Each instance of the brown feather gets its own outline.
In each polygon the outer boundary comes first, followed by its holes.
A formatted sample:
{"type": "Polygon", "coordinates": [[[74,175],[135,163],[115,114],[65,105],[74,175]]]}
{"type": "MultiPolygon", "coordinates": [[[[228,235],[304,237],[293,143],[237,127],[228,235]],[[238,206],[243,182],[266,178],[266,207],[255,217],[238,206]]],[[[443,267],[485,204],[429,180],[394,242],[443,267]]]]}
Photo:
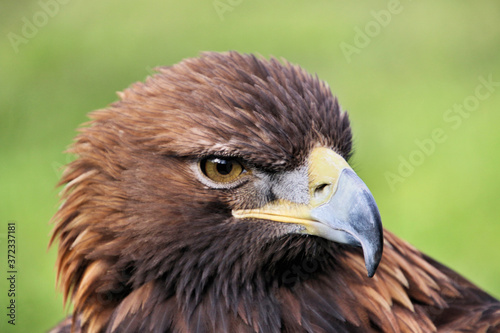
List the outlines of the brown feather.
{"type": "Polygon", "coordinates": [[[200,183],[190,167],[195,160],[212,155],[234,156],[271,175],[303,166],[312,148],[319,145],[333,149],[348,160],[352,152],[351,131],[347,115],[343,113],[327,85],[298,67],[289,63],[230,52],[224,54],[207,53],[196,59],[188,59],[174,66],[158,68],[158,74],[119,93],[120,100],[107,108],[90,114],[92,121],[80,131],[70,151],[79,157],[67,167],[61,179],[63,204],[54,217],[56,222],[51,242],[58,241],[58,280],[65,299],[74,303],[74,314],[51,332],[109,332],[463,332],[500,331],[500,303],[454,272],[427,257],[410,245],[385,230],[384,255],[374,279],[367,278],[361,250],[314,237],[288,234],[280,222],[237,220],[230,214],[233,209],[260,207],[273,199],[261,194],[249,183],[232,190],[215,191],[200,183]]]}

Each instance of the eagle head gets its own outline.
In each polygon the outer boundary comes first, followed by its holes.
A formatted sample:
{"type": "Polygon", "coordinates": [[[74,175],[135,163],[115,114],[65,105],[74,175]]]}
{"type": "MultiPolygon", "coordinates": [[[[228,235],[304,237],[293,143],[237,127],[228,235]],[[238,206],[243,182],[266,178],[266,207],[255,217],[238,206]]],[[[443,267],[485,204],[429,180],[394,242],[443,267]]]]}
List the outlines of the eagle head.
{"type": "Polygon", "coordinates": [[[277,288],[292,290],[296,284],[318,276],[330,280],[344,253],[355,253],[365,265],[370,277],[374,275],[381,257],[383,240],[380,216],[373,196],[348,163],[352,150],[352,136],[347,114],[343,112],[326,83],[287,62],[229,52],[205,54],[170,67],[162,67],[143,83],[137,83],[119,94],[121,100],[91,114],[91,122],[81,130],[70,150],[77,158],[67,166],[62,178],[64,202],[57,213],[53,239],[59,241],[57,265],[60,283],[64,293],[74,304],[74,319],[84,331],[124,331],[133,326],[139,331],[153,331],[147,323],[154,322],[166,331],[177,325],[193,332],[198,324],[222,332],[224,327],[236,327],[223,320],[225,312],[238,314],[246,324],[258,331],[264,317],[269,321],[279,299],[273,291],[277,288]],[[218,304],[215,310],[206,310],[211,320],[199,319],[197,313],[218,304]],[[314,269],[300,272],[303,261],[308,261],[314,269]]]}

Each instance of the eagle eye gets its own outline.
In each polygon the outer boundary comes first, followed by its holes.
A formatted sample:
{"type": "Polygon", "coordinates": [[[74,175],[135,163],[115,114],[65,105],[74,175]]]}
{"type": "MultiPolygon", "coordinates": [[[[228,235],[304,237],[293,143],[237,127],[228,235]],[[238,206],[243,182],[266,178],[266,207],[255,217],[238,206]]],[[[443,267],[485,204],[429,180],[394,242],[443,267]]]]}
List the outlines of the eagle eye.
{"type": "Polygon", "coordinates": [[[234,182],[238,180],[241,175],[247,171],[242,164],[236,159],[230,158],[211,157],[200,160],[200,167],[203,174],[208,178],[214,182],[220,184],[229,184],[234,182]]]}

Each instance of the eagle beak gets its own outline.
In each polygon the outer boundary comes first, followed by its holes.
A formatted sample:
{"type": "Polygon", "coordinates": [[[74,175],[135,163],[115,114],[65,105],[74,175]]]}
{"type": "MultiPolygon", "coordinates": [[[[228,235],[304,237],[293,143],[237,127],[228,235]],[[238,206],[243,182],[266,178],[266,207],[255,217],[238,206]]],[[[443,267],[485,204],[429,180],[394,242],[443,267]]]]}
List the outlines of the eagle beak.
{"type": "Polygon", "coordinates": [[[317,235],[336,242],[362,247],[364,255],[365,265],[367,269],[369,278],[374,275],[382,256],[383,244],[383,230],[380,215],[374,199],[368,188],[352,169],[343,169],[338,180],[337,189],[335,193],[327,202],[310,210],[310,214],[313,219],[318,222],[315,226],[318,229],[312,233],[317,235]]]}
{"type": "Polygon", "coordinates": [[[309,158],[309,202],[304,205],[281,199],[271,202],[260,208],[233,211],[233,215],[238,218],[255,218],[296,224],[300,226],[296,232],[317,236],[340,243],[356,246],[361,246],[363,250],[365,263],[369,278],[374,275],[382,256],[383,246],[383,230],[379,211],[375,201],[368,188],[341,156],[329,149],[320,147],[313,150],[309,158]]]}

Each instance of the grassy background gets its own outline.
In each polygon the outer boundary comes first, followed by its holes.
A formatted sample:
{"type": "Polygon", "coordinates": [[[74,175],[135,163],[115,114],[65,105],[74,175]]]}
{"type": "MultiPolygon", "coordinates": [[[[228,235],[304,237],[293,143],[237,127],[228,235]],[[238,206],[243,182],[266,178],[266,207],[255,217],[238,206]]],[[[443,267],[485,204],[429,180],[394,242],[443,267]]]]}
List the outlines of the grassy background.
{"type": "Polygon", "coordinates": [[[46,251],[51,227],[48,222],[58,207],[56,183],[61,173],[60,168],[70,159],[62,153],[75,135],[75,128],[86,120],[86,112],[103,107],[116,100],[116,92],[149,75],[155,66],[173,64],[206,50],[224,51],[230,49],[288,58],[327,81],[351,117],[356,143],[355,168],[371,189],[379,205],[385,226],[427,253],[460,272],[495,296],[500,297],[500,208],[499,199],[500,87],[496,87],[455,129],[442,118],[449,108],[471,98],[480,84],[479,76],[500,82],[500,3],[486,0],[471,2],[402,0],[386,26],[376,23],[373,14],[388,8],[393,1],[352,2],[314,1],[177,1],[170,0],[137,2],[67,0],[43,23],[43,8],[38,1],[2,2],[0,13],[0,272],[0,332],[43,332],[65,316],[60,294],[55,291],[55,250],[46,251]],[[6,325],[7,300],[5,235],[8,221],[17,221],[17,326],[6,325]],[[415,141],[430,138],[433,129],[441,129],[447,135],[410,175],[391,188],[386,178],[388,172],[397,173],[401,158],[407,159],[419,149],[415,141]],[[24,18],[32,22],[35,16],[41,27],[15,49],[9,39],[14,33],[22,38],[24,18]],[[346,57],[339,45],[355,45],[357,31],[369,28],[372,36],[351,57],[346,57]],[[218,13],[214,4],[226,4],[226,12],[218,13]]]}

